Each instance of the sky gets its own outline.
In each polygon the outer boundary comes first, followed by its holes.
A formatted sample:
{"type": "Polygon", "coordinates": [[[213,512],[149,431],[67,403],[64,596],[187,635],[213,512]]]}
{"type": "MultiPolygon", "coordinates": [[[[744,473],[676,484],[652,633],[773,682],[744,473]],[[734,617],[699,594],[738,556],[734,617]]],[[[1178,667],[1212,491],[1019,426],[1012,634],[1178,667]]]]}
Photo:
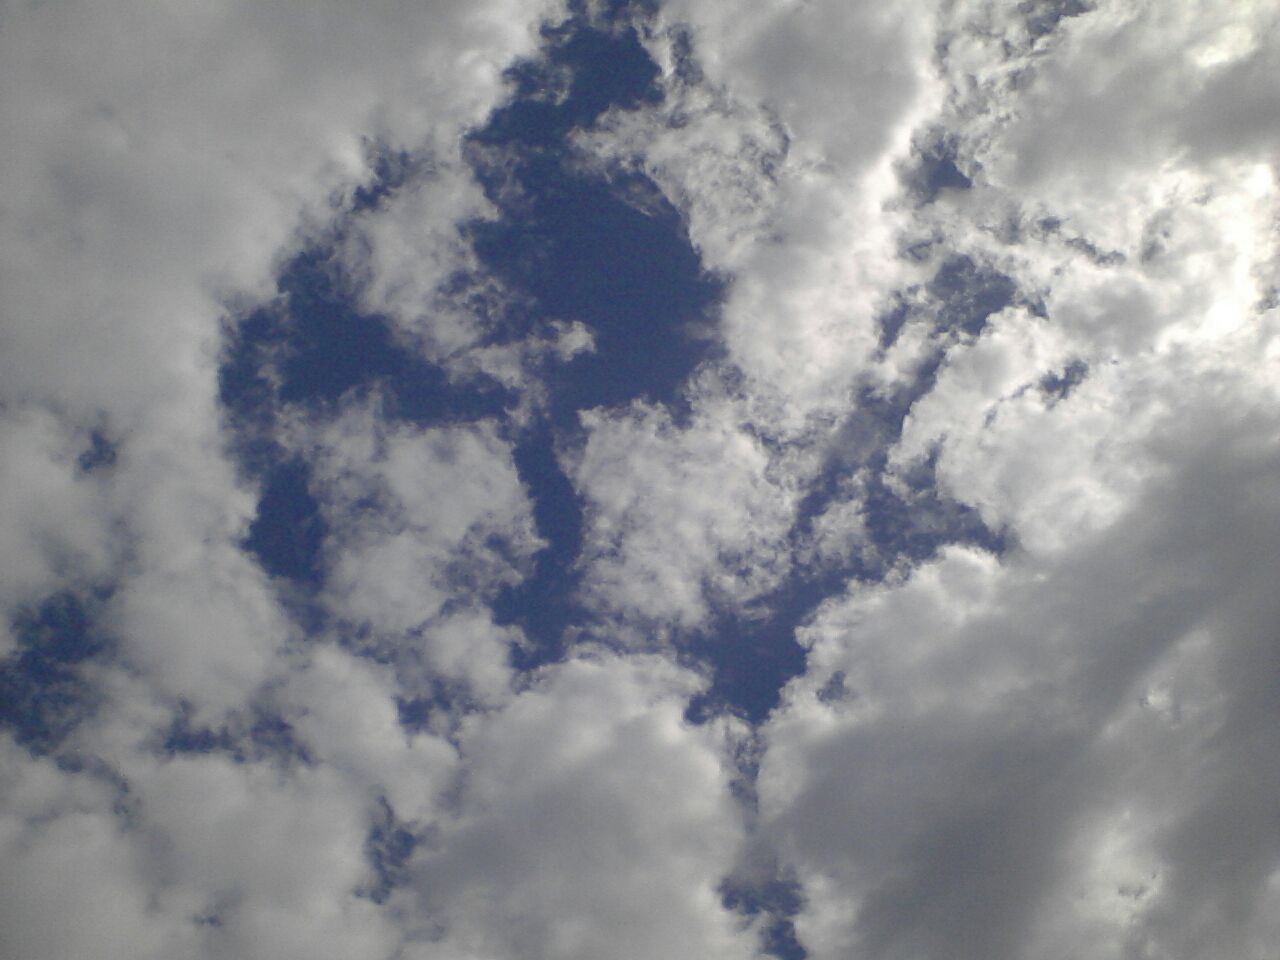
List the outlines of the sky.
{"type": "Polygon", "coordinates": [[[0,960],[1222,960],[1275,960],[1280,928],[1280,14],[1269,0],[686,0],[0,1],[0,960]]]}

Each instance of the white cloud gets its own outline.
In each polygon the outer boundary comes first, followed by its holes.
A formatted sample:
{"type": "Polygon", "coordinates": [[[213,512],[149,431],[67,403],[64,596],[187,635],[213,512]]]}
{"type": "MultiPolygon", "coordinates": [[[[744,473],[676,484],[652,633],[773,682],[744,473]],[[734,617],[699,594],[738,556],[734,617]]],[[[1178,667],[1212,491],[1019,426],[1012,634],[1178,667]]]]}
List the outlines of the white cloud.
{"type": "Polygon", "coordinates": [[[427,824],[437,812],[436,807],[455,773],[456,757],[452,746],[427,733],[409,733],[399,722],[396,699],[399,691],[393,670],[326,645],[315,650],[304,669],[294,671],[279,694],[296,734],[310,755],[334,768],[353,789],[365,793],[368,803],[384,797],[399,818],[412,824],[427,824]]]}
{"type": "Polygon", "coordinates": [[[299,770],[284,776],[270,764],[241,765],[228,758],[195,757],[169,759],[149,767],[140,764],[129,772],[141,796],[140,831],[152,842],[156,879],[168,879],[165,893],[171,909],[193,908],[220,919],[205,934],[211,954],[224,956],[339,957],[355,952],[385,955],[395,942],[373,903],[353,895],[368,871],[363,854],[366,820],[362,799],[330,768],[299,770]]]}
{"type": "Polygon", "coordinates": [[[254,504],[222,457],[215,381],[219,324],[229,299],[237,303],[265,295],[277,260],[304,222],[324,217],[330,200],[363,178],[369,137],[398,150],[457,143],[464,126],[480,121],[503,89],[499,71],[517,54],[530,48],[547,5],[380,3],[357,10],[333,3],[270,7],[233,2],[161,10],[122,0],[105,4],[20,5],[6,10],[0,46],[6,176],[0,199],[0,285],[5,289],[0,377],[6,409],[5,463],[22,474],[5,483],[6,514],[27,519],[6,526],[5,561],[20,564],[4,597],[7,614],[69,576],[71,585],[104,572],[108,541],[130,549],[112,611],[125,655],[177,696],[227,706],[267,677],[281,632],[261,575],[235,549],[254,504]],[[99,424],[122,448],[113,468],[80,478],[70,444],[99,424]],[[57,511],[56,531],[41,519],[57,511]]]}
{"type": "Polygon", "coordinates": [[[1276,135],[1265,104],[1276,94],[1274,79],[1266,80],[1267,64],[1275,57],[1275,10],[1264,4],[1180,3],[1098,4],[1097,10],[1062,22],[1060,33],[1018,64],[1017,106],[983,154],[989,168],[1053,193],[1064,187],[1075,191],[1088,182],[1104,186],[1103,198],[1171,167],[1232,156],[1266,157],[1276,135]]]}
{"type": "MultiPolygon", "coordinates": [[[[75,433],[45,411],[27,410],[0,419],[0,517],[0,608],[8,614],[69,584],[81,586],[106,577],[113,552],[108,531],[109,507],[101,489],[77,469],[77,458],[88,448],[88,435],[75,433]]],[[[10,652],[12,643],[7,616],[0,630],[0,657],[10,652]]]]}
{"type": "Polygon", "coordinates": [[[229,2],[158,13],[147,4],[121,3],[17,7],[8,11],[4,36],[6,155],[6,330],[10,341],[4,373],[7,395],[51,396],[77,414],[109,404],[118,416],[129,416],[140,406],[207,381],[218,295],[265,290],[275,254],[297,226],[299,213],[321,211],[330,195],[363,174],[363,139],[373,133],[410,149],[433,136],[450,143],[462,126],[480,120],[501,91],[499,70],[531,41],[530,29],[549,6],[470,5],[382,2],[357,12],[335,2],[299,8],[229,2]]]}
{"type": "Polygon", "coordinates": [[[690,727],[681,721],[686,699],[699,685],[696,678],[660,658],[583,657],[549,669],[501,713],[468,718],[459,741],[468,765],[455,817],[448,819],[414,865],[414,894],[423,927],[436,929],[437,941],[411,956],[570,958],[609,956],[629,960],[687,954],[711,958],[752,957],[755,935],[722,907],[717,887],[732,864],[743,829],[726,778],[721,729],[690,727]]]}
{"type": "Polygon", "coordinates": [[[1262,570],[1280,527],[1280,504],[1267,481],[1280,450],[1273,379],[1237,354],[1208,358],[1187,353],[1132,371],[1132,385],[1101,375],[1097,394],[1069,398],[1002,440],[993,438],[952,473],[942,460],[939,473],[961,495],[1008,509],[1025,548],[1002,560],[959,547],[881,586],[856,588],[826,606],[802,636],[812,647],[807,675],[791,684],[784,708],[768,726],[759,793],[770,828],[798,868],[809,900],[797,924],[815,958],[862,950],[868,955],[1024,956],[1090,944],[1094,955],[1215,956],[1227,942],[1235,955],[1264,957],[1269,877],[1278,851],[1239,839],[1267,835],[1275,787],[1256,776],[1260,755],[1276,748],[1266,718],[1273,672],[1262,639],[1278,611],[1262,570]],[[1092,522],[1058,499],[1084,482],[1092,498],[1107,497],[1107,522],[1092,522]],[[1075,423],[1059,432],[1054,415],[1075,423]],[[1107,388],[1117,402],[1099,405],[1107,388]]]}
{"type": "MultiPolygon", "coordinates": [[[[663,44],[673,100],[652,114],[620,114],[579,146],[589,154],[647,170],[685,211],[704,257],[730,278],[722,333],[760,411],[782,396],[776,417],[752,423],[768,436],[798,436],[808,414],[833,427],[853,385],[922,391],[891,454],[889,480],[906,493],[911,467],[934,454],[939,487],[1009,533],[1014,550],[1002,560],[959,547],[827,606],[808,630],[810,665],[768,727],[760,790],[769,833],[799,872],[808,902],[797,923],[811,956],[1039,956],[1088,944],[1094,955],[1212,956],[1224,941],[1239,956],[1265,956],[1276,852],[1241,840],[1267,834],[1276,789],[1253,771],[1273,743],[1263,721],[1270,671],[1259,643],[1277,611],[1257,572],[1276,534],[1276,504],[1260,480],[1275,460],[1275,225],[1274,125],[1263,117],[1274,94],[1273,9],[1211,3],[1068,6],[1056,24],[1017,4],[960,3],[903,28],[864,29],[873,51],[917,72],[841,131],[827,123],[841,113],[821,106],[839,75],[823,56],[848,21],[832,11],[789,56],[819,4],[775,22],[775,7],[667,6],[664,23],[689,22],[698,77],[663,44]],[[952,308],[920,285],[957,254],[1013,278],[1015,302],[979,330],[936,332],[952,308]],[[940,130],[974,185],[920,205],[879,175],[940,130]],[[897,294],[909,307],[898,343],[879,361],[873,320],[897,294]],[[933,352],[943,356],[936,379],[911,384],[933,352]],[[1064,392],[1052,383],[1074,364],[1084,377],[1064,392]],[[913,243],[913,263],[894,262],[913,243]]],[[[815,554],[846,556],[859,545],[863,484],[852,475],[816,524],[815,554]]],[[[845,78],[848,91],[871,91],[870,81],[845,78]]],[[[858,438],[831,431],[833,450],[858,438]]],[[[621,536],[609,562],[630,555],[621,536]]]]}
{"type": "Polygon", "coordinates": [[[0,950],[8,957],[171,957],[189,951],[194,938],[183,931],[181,923],[157,918],[150,909],[146,887],[140,878],[145,875],[145,861],[110,814],[111,787],[87,775],[67,773],[44,761],[36,761],[6,738],[0,741],[3,792],[0,796],[0,892],[0,950]]]}
{"type": "MultiPolygon", "coordinates": [[[[525,576],[540,545],[508,437],[493,421],[425,428],[386,424],[374,395],[315,423],[296,410],[281,439],[307,457],[328,527],[322,602],[339,623],[332,636],[302,638],[241,543],[255,505],[224,456],[215,378],[222,314],[267,296],[279,262],[365,176],[369,143],[430,158],[436,170],[344,223],[361,303],[459,378],[483,372],[524,393],[516,422],[545,399],[530,372],[591,347],[586,327],[554,322],[518,344],[486,343],[486,319],[443,291],[453,271],[474,267],[458,222],[493,214],[461,162],[458,138],[503,95],[500,69],[533,47],[545,3],[203,4],[165,8],[114,2],[7,5],[1,17],[0,317],[0,604],[7,619],[57,590],[113,585],[102,607],[109,652],[79,667],[97,711],[67,738],[62,764],[0,741],[0,952],[19,957],[736,957],[758,956],[760,926],[724,909],[718,884],[758,850],[801,882],[797,933],[813,960],[837,956],[1269,958],[1279,931],[1274,561],[1280,539],[1276,215],[1277,15],[1269,3],[912,4],[670,2],[646,41],[665,66],[663,105],[612,115],[575,141],[583,163],[645,170],[683,211],[704,264],[727,281],[720,329],[727,356],[699,371],[687,422],[649,404],[583,413],[583,446],[563,460],[586,506],[581,596],[617,645],[648,643],[648,654],[576,654],[516,683],[507,656],[520,631],[494,623],[493,592],[525,576]],[[850,583],[799,631],[810,658],[761,732],[758,818],[731,790],[736,725],[682,720],[706,680],[674,665],[661,628],[701,626],[716,603],[742,613],[803,565],[846,564],[867,549],[879,457],[904,497],[930,457],[939,489],[1011,536],[1004,557],[954,545],[877,583],[850,583]],[[961,330],[934,273],[962,255],[1013,283],[1012,303],[961,330]],[[944,143],[973,186],[928,197],[905,186],[919,143],[944,143]],[[377,904],[369,831],[385,821],[411,832],[418,843],[377,904]],[[457,698],[408,731],[399,711],[440,684],[457,698]],[[900,439],[859,400],[914,396],[900,439]],[[96,427],[118,447],[114,463],[87,472],[76,463],[96,427]],[[791,528],[815,476],[834,491],[805,530],[791,528]],[[173,754],[162,746],[182,724],[209,749],[173,754]],[[885,351],[877,318],[901,303],[904,325],[885,351]]],[[[492,307],[515,294],[492,287],[477,294],[492,307]]]]}
{"type": "Polygon", "coordinates": [[[990,529],[1011,531],[1024,547],[1035,550],[1074,540],[1087,530],[1107,524],[1126,504],[1145,470],[1136,447],[1150,425],[1151,383],[1129,369],[1122,371],[1104,362],[1097,364],[1067,397],[1059,398],[1042,390],[1041,380],[1061,370],[1073,359],[1058,328],[1017,309],[994,318],[982,338],[951,350],[932,390],[913,406],[892,456],[898,470],[938,449],[937,472],[940,484],[954,497],[977,508],[990,529]]]}
{"type": "Polygon", "coordinates": [[[662,8],[666,23],[687,25],[698,62],[712,84],[723,85],[734,96],[765,105],[778,116],[794,141],[796,160],[802,165],[829,166],[846,174],[876,163],[909,128],[922,90],[930,84],[926,63],[932,16],[928,7],[914,4],[887,8],[869,3],[800,3],[782,0],[761,4],[707,4],[677,1],[662,8]]]}
{"type": "Polygon", "coordinates": [[[650,631],[702,626],[714,602],[745,603],[785,577],[790,560],[784,540],[795,508],[796,490],[743,418],[744,410],[730,398],[707,392],[687,426],[676,425],[667,412],[638,404],[625,411],[589,411],[580,415],[587,439],[570,466],[570,475],[585,501],[584,600],[608,616],[643,624],[641,641],[653,639],[650,631]]]}

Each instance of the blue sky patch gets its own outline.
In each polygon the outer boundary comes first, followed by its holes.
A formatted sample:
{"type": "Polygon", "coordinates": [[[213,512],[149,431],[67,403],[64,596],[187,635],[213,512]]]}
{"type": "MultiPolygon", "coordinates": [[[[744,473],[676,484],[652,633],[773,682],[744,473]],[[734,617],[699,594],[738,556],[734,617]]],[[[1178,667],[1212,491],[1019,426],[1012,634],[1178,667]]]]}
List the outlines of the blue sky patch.
{"type": "Polygon", "coordinates": [[[93,607],[103,597],[87,600],[72,593],[60,593],[21,613],[12,625],[18,650],[0,663],[0,727],[10,730],[18,742],[37,754],[54,752],[72,730],[90,715],[97,700],[95,690],[80,676],[79,666],[108,650],[108,643],[93,623],[93,607]]]}

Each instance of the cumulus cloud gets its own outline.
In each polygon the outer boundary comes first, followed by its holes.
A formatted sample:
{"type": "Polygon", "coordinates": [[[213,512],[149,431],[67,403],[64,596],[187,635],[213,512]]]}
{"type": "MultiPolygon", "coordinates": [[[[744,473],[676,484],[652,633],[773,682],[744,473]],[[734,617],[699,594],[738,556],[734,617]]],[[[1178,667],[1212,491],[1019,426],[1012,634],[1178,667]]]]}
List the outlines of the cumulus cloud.
{"type": "MultiPolygon", "coordinates": [[[[260,569],[239,547],[255,504],[223,453],[216,380],[221,322],[227,311],[266,295],[278,260],[307,222],[322,222],[366,174],[373,149],[452,148],[502,93],[502,67],[532,44],[546,5],[385,4],[359,12],[338,5],[271,8],[235,3],[166,11],[124,3],[5,7],[0,38],[6,175],[2,201],[3,420],[5,624],[56,591],[99,591],[109,655],[75,668],[97,690],[95,723],[80,732],[74,775],[5,745],[10,782],[26,785],[27,798],[6,802],[6,956],[285,956],[390,952],[372,904],[349,896],[365,873],[366,796],[328,770],[290,774],[203,754],[172,761],[150,756],[177,715],[218,743],[248,719],[266,686],[292,671],[286,648],[297,637],[260,569]],[[138,801],[137,823],[126,816],[112,783],[138,801]],[[248,905],[221,918],[221,903],[248,905]],[[111,456],[92,457],[95,439],[111,456]]],[[[19,652],[5,682],[41,682],[19,652]]]]}
{"type": "Polygon", "coordinates": [[[279,254],[307,219],[325,218],[329,202],[363,177],[370,143],[415,150],[437,139],[456,148],[462,127],[479,121],[501,91],[500,69],[532,42],[543,8],[524,5],[518,18],[502,6],[385,4],[365,16],[334,6],[266,11],[236,2],[165,14],[124,3],[7,9],[3,34],[7,176],[3,201],[5,462],[21,472],[3,485],[15,520],[6,535],[6,561],[22,565],[7,582],[6,616],[61,584],[124,577],[112,601],[113,626],[130,661],[181,698],[227,706],[271,675],[271,651],[283,636],[260,573],[235,547],[254,506],[223,457],[215,379],[219,322],[228,305],[264,295],[279,254]],[[111,467],[86,474],[76,462],[92,428],[121,448],[111,467]],[[62,515],[56,529],[41,529],[50,510],[62,515]]]}
{"type": "Polygon", "coordinates": [[[717,958],[754,956],[755,933],[723,906],[718,889],[734,858],[743,825],[730,790],[725,745],[733,730],[718,725],[691,727],[682,720],[685,702],[700,680],[658,657],[587,656],[549,670],[499,714],[468,719],[460,735],[460,748],[469,761],[452,816],[446,818],[411,867],[423,926],[437,930],[436,942],[413,956],[583,958],[607,954],[624,958],[663,957],[686,952],[717,958]]]}
{"type": "Polygon", "coordinates": [[[180,10],[114,2],[8,5],[0,15],[0,291],[0,953],[11,957],[785,958],[1270,957],[1280,933],[1274,559],[1280,536],[1280,258],[1277,251],[1277,14],[1268,3],[963,0],[959,2],[539,3],[208,4],[180,10]],[[268,527],[311,551],[294,565],[272,558],[268,527]],[[294,380],[326,362],[344,370],[310,395],[294,380]]]}
{"type": "Polygon", "coordinates": [[[586,503],[587,534],[582,557],[586,602],[623,622],[644,624],[640,639],[702,625],[714,604],[743,603],[776,585],[786,574],[789,560],[784,541],[796,502],[796,490],[745,421],[740,406],[727,398],[711,396],[686,426],[677,426],[666,411],[639,405],[616,414],[593,411],[582,414],[586,440],[570,471],[586,503]]]}
{"type": "Polygon", "coordinates": [[[346,267],[360,279],[361,305],[365,310],[392,318],[401,336],[431,358],[446,361],[476,346],[487,332],[485,315],[476,309],[474,299],[501,297],[500,290],[464,290],[463,295],[449,296],[449,283],[475,268],[475,257],[462,232],[469,221],[493,216],[493,209],[459,157],[456,144],[451,153],[439,158],[433,154],[399,174],[408,180],[371,209],[354,216],[344,250],[346,267]]]}
{"type": "Polygon", "coordinates": [[[536,535],[528,497],[513,463],[510,443],[499,438],[492,422],[420,430],[382,423],[375,405],[354,407],[302,440],[314,467],[313,482],[329,534],[322,551],[329,560],[323,600],[335,618],[379,656],[399,661],[407,679],[420,684],[429,676],[458,686],[485,701],[501,697],[509,683],[508,651],[522,640],[518,630],[495,625],[487,606],[502,587],[515,584],[530,572],[531,556],[545,544],[536,535]]]}
{"type": "Polygon", "coordinates": [[[734,277],[720,322],[730,359],[753,380],[756,392],[779,399],[773,422],[759,423],[791,436],[840,410],[852,377],[864,372],[876,339],[875,320],[896,283],[906,285],[914,270],[893,255],[895,225],[882,206],[896,187],[892,166],[908,152],[911,131],[927,114],[942,92],[929,62],[929,38],[934,12],[923,5],[896,5],[891,12],[871,4],[790,3],[723,5],[676,3],[663,6],[654,42],[658,57],[668,63],[669,100],[648,114],[616,116],[588,141],[598,154],[645,169],[686,212],[692,237],[709,265],[734,277]]]}
{"type": "Polygon", "coordinates": [[[354,408],[319,432],[312,458],[316,467],[315,484],[332,532],[326,549],[334,558],[329,580],[335,609],[378,630],[405,632],[436,616],[446,601],[457,596],[454,580],[467,578],[481,595],[520,575],[520,567],[538,547],[526,494],[512,462],[510,446],[497,437],[493,423],[416,430],[382,425],[374,409],[354,408]]]}
{"type": "MultiPolygon", "coordinates": [[[[75,432],[47,411],[25,410],[0,422],[0,443],[8,453],[0,470],[0,496],[6,520],[0,528],[0,559],[4,572],[0,600],[9,615],[23,604],[56,591],[69,581],[83,583],[107,576],[113,550],[101,517],[109,514],[109,500],[100,487],[84,475],[77,462],[88,448],[88,434],[75,432]]],[[[0,654],[11,653],[13,644],[7,621],[0,633],[0,654]]]]}

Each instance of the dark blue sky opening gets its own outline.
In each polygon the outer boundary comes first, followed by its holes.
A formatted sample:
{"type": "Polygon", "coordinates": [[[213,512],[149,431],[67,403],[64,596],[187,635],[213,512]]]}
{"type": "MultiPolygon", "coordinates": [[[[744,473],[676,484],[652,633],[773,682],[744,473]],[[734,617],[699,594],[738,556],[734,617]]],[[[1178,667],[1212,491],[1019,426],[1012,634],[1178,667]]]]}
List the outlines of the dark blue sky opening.
{"type": "Polygon", "coordinates": [[[351,205],[353,212],[360,212],[378,208],[383,202],[413,178],[430,172],[430,165],[424,159],[404,150],[392,150],[383,144],[367,142],[366,147],[371,174],[370,181],[357,187],[353,194],[351,205]]]}
{"type": "Polygon", "coordinates": [[[800,884],[793,878],[770,877],[751,883],[726,880],[720,887],[722,902],[726,908],[744,916],[755,917],[763,913],[772,921],[761,932],[761,943],[764,954],[784,960],[804,960],[808,954],[798,940],[792,919],[803,907],[800,884]]]}
{"type": "Polygon", "coordinates": [[[895,303],[893,307],[880,315],[877,319],[880,330],[878,341],[878,347],[881,352],[888,350],[895,344],[910,315],[910,306],[906,300],[900,298],[895,303]]]}
{"type": "Polygon", "coordinates": [[[1078,358],[1069,362],[1060,373],[1051,373],[1043,377],[1038,384],[1044,394],[1051,402],[1066,399],[1077,386],[1085,380],[1089,371],[1089,365],[1083,360],[1078,358]]]}
{"type": "MultiPolygon", "coordinates": [[[[579,320],[592,328],[595,352],[543,371],[551,391],[547,409],[527,430],[507,426],[519,473],[532,495],[539,532],[550,545],[536,557],[534,573],[521,585],[503,590],[495,603],[498,621],[522,626],[533,645],[512,653],[518,666],[528,668],[563,656],[566,633],[585,616],[574,599],[582,522],[581,504],[556,460],[556,449],[576,438],[578,410],[640,398],[667,405],[678,419],[688,411],[681,391],[691,371],[711,354],[714,339],[707,332],[718,307],[723,284],[703,271],[677,211],[641,176],[619,173],[608,180],[575,167],[566,138],[612,108],[633,108],[659,101],[658,70],[640,42],[631,20],[653,13],[653,4],[611,3],[593,22],[579,2],[571,19],[545,30],[543,52],[508,71],[513,95],[468,142],[468,157],[501,217],[466,228],[484,270],[496,274],[516,294],[515,303],[496,318],[492,343],[522,339],[554,320],[579,320]]],[[[493,382],[452,383],[444,371],[402,346],[384,318],[361,313],[328,245],[304,249],[280,272],[277,300],[243,318],[230,330],[219,382],[233,450],[241,467],[263,492],[245,546],[283,586],[297,614],[312,630],[323,624],[323,613],[306,602],[323,585],[325,528],[306,461],[280,447],[271,437],[281,409],[291,403],[324,417],[349,398],[379,389],[387,416],[426,425],[504,415],[517,398],[493,382]]],[[[351,205],[358,210],[374,208],[414,177],[432,175],[426,162],[374,147],[372,181],[355,192],[351,205]]]]}
{"type": "Polygon", "coordinates": [[[373,873],[373,882],[360,893],[375,903],[382,904],[387,900],[392,889],[405,878],[410,857],[420,841],[409,828],[409,824],[399,819],[388,801],[384,797],[379,799],[379,811],[366,839],[365,852],[373,873]]]}
{"type": "Polygon", "coordinates": [[[980,266],[969,256],[961,254],[951,257],[944,262],[928,285],[928,292],[944,305],[939,317],[943,329],[958,330],[966,334],[975,336],[981,333],[991,315],[1014,303],[1017,292],[1016,284],[1008,277],[980,266]]]}
{"type": "Polygon", "coordinates": [[[327,527],[308,485],[310,471],[303,460],[295,458],[285,460],[266,473],[257,515],[243,544],[256,557],[269,575],[318,584],[322,579],[321,552],[327,527]]]}
{"type": "Polygon", "coordinates": [[[164,752],[170,754],[207,754],[216,752],[230,754],[241,762],[245,759],[236,738],[228,728],[214,728],[192,725],[190,717],[190,707],[184,704],[178,711],[166,732],[162,747],[164,752]]]}
{"type": "Polygon", "coordinates": [[[572,429],[576,410],[644,398],[685,413],[681,392],[690,372],[715,349],[708,328],[719,305],[724,285],[703,270],[678,211],[641,175],[615,171],[607,182],[574,166],[567,137],[574,130],[591,126],[607,108],[630,109],[661,100],[657,69],[631,25],[606,32],[577,19],[547,31],[548,45],[542,58],[516,66],[510,73],[515,95],[469,143],[477,177],[501,213],[500,219],[472,225],[473,243],[482,262],[510,286],[532,297],[539,319],[579,320],[592,328],[597,350],[552,374],[551,417],[559,429],[572,429]],[[561,84],[564,73],[571,75],[567,97],[557,103],[546,87],[561,84]]]}
{"type": "Polygon", "coordinates": [[[512,659],[518,669],[531,669],[541,664],[559,659],[564,655],[567,631],[582,617],[582,611],[575,599],[578,577],[574,566],[580,551],[583,521],[581,501],[556,460],[552,427],[544,422],[536,425],[515,447],[515,460],[520,476],[533,495],[534,515],[538,530],[549,544],[535,558],[535,572],[517,585],[503,588],[493,605],[496,623],[519,625],[532,643],[530,647],[513,650],[512,659]]]}
{"type": "Polygon", "coordinates": [[[761,600],[754,610],[721,609],[715,612],[710,628],[684,639],[690,651],[713,667],[712,683],[705,692],[694,697],[686,711],[686,719],[696,723],[705,722],[727,709],[755,724],[763,722],[778,703],[783,685],[805,669],[806,651],[795,639],[796,629],[811,615],[817,604],[840,588],[844,581],[835,582],[839,575],[833,572],[811,578],[795,574],[783,586],[761,600]]]}
{"type": "MultiPolygon", "coordinates": [[[[530,643],[512,651],[513,664],[526,670],[563,657],[567,638],[591,621],[576,599],[583,522],[582,503],[558,465],[557,451],[578,441],[578,411],[640,399],[665,405],[679,421],[690,412],[683,392],[691,373],[717,351],[713,330],[725,285],[703,269],[679,214],[643,176],[613,170],[607,178],[574,162],[567,138],[611,109],[631,109],[659,101],[658,72],[628,18],[635,8],[616,3],[605,25],[593,24],[581,9],[566,22],[546,29],[541,54],[510,69],[511,100],[467,139],[466,156],[500,216],[465,227],[484,272],[498,276],[516,297],[494,321],[492,343],[520,340],[556,320],[584,322],[596,337],[595,353],[543,369],[550,399],[530,426],[503,428],[515,449],[515,464],[533,499],[536,526],[547,543],[524,582],[501,590],[493,605],[498,623],[520,625],[530,643]]],[[[267,571],[305,596],[323,585],[325,529],[307,463],[271,441],[271,426],[287,403],[325,416],[346,399],[378,389],[388,416],[425,425],[505,416],[517,397],[483,378],[461,384],[399,342],[386,319],[361,313],[330,249],[319,245],[297,255],[280,274],[278,300],[248,316],[232,331],[220,383],[237,456],[263,493],[245,544],[267,571]]],[[[904,498],[884,481],[885,450],[898,437],[909,404],[933,381],[942,349],[914,387],[891,399],[858,396],[854,417],[871,424],[858,464],[835,456],[802,504],[793,538],[798,543],[853,469],[867,468],[867,526],[879,560],[797,571],[781,588],[748,610],[720,609],[711,628],[687,639],[691,653],[711,666],[715,680],[688,712],[696,720],[728,707],[758,722],[776,705],[782,684],[804,669],[805,655],[794,634],[822,601],[842,589],[851,577],[875,578],[896,561],[928,559],[942,543],[965,539],[997,549],[1002,545],[969,510],[936,494],[930,461],[904,498]]],[[[1014,283],[961,255],[944,261],[926,289],[939,303],[940,332],[980,333],[989,315],[1014,301],[1014,283]]],[[[375,153],[374,178],[353,197],[356,208],[370,209],[414,177],[432,173],[408,155],[375,153]]],[[[966,187],[946,144],[935,144],[920,157],[921,191],[966,187]]],[[[430,711],[444,693],[407,698],[406,722],[430,711]]],[[[905,306],[883,319],[882,344],[890,344],[909,314],[905,306]]],[[[314,628],[322,615],[300,603],[299,615],[314,628]]]]}
{"type": "Polygon", "coordinates": [[[109,469],[115,464],[118,453],[116,444],[100,429],[96,429],[90,432],[88,448],[77,458],[77,466],[85,473],[109,469]]]}
{"type": "Polygon", "coordinates": [[[921,205],[933,203],[944,190],[950,189],[963,191],[972,188],[972,180],[962,172],[957,163],[956,145],[954,141],[940,137],[914,151],[914,164],[903,173],[903,184],[921,205]]]}
{"type": "Polygon", "coordinates": [[[21,612],[11,624],[18,649],[0,663],[0,727],[10,730],[17,741],[37,756],[55,751],[80,722],[89,716],[97,703],[92,690],[80,675],[79,666],[109,650],[107,639],[94,624],[94,609],[110,596],[106,590],[93,595],[81,596],[67,592],[56,594],[35,607],[21,612]]]}
{"type": "Polygon", "coordinates": [[[451,382],[444,371],[401,344],[384,318],[358,311],[353,292],[333,262],[331,249],[311,248],[294,257],[278,278],[278,300],[250,314],[229,334],[227,351],[219,373],[220,398],[227,412],[231,446],[243,471],[263,489],[256,516],[245,544],[268,572],[306,593],[320,588],[324,572],[322,550],[326,528],[312,491],[309,464],[277,445],[271,433],[285,404],[294,404],[321,415],[336,413],[342,401],[378,390],[389,416],[425,426],[500,415],[513,400],[511,393],[492,381],[483,380],[461,385],[451,382]]]}
{"type": "Polygon", "coordinates": [[[450,382],[446,372],[400,343],[385,318],[361,313],[354,304],[350,285],[334,266],[327,250],[305,251],[289,267],[278,283],[288,308],[288,339],[277,365],[283,379],[278,398],[283,403],[302,403],[314,408],[327,408],[354,392],[376,386],[382,387],[390,416],[426,425],[500,414],[512,397],[498,385],[490,381],[461,387],[450,382]]]}
{"type": "Polygon", "coordinates": [[[1024,14],[1029,35],[1034,41],[1054,31],[1062,20],[1088,13],[1095,9],[1095,5],[1085,0],[1025,0],[1017,6],[1019,11],[1024,14]]]}

